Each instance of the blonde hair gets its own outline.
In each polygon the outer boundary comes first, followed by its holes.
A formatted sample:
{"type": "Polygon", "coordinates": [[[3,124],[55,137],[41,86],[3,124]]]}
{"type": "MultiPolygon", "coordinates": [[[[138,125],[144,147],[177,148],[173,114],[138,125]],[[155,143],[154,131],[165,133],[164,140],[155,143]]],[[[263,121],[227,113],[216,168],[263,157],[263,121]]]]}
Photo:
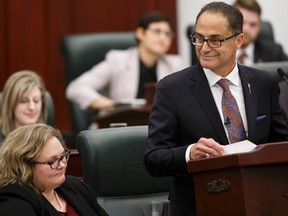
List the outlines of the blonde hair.
{"type": "Polygon", "coordinates": [[[42,102],[41,113],[36,123],[46,123],[47,119],[48,112],[47,103],[45,96],[46,89],[42,80],[40,76],[36,73],[28,70],[23,70],[25,71],[20,71],[12,74],[8,79],[5,84],[2,96],[0,111],[0,126],[2,134],[6,136],[15,129],[14,120],[14,110],[19,100],[24,93],[31,90],[35,87],[37,87],[41,90],[42,102]]]}
{"type": "Polygon", "coordinates": [[[48,141],[53,137],[56,137],[61,143],[61,134],[59,131],[48,125],[40,123],[30,124],[31,125],[22,126],[9,133],[0,148],[0,187],[10,184],[17,183],[23,185],[32,187],[36,192],[42,192],[33,181],[33,170],[34,166],[33,161],[37,158],[48,141]]]}

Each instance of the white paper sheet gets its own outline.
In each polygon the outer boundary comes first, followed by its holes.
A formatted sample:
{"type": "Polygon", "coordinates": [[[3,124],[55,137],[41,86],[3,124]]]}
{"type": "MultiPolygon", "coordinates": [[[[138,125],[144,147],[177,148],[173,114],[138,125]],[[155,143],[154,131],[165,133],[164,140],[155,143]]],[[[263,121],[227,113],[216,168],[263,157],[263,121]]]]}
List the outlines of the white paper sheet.
{"type": "Polygon", "coordinates": [[[224,155],[230,154],[234,154],[239,153],[248,152],[254,149],[257,145],[256,145],[248,140],[243,140],[243,141],[227,145],[223,146],[224,150],[224,155]]]}

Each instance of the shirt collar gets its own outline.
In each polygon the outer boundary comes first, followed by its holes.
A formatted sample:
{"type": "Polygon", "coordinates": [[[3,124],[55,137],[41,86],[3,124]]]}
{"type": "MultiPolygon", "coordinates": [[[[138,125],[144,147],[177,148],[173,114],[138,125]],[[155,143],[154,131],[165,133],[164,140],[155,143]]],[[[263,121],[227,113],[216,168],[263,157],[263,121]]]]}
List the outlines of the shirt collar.
{"type": "Polygon", "coordinates": [[[208,80],[208,82],[211,89],[212,86],[216,86],[218,85],[217,82],[222,78],[226,78],[234,85],[238,87],[241,86],[241,82],[239,74],[238,66],[236,63],[233,69],[226,77],[222,77],[218,75],[211,70],[206,68],[203,68],[205,74],[208,80]]]}

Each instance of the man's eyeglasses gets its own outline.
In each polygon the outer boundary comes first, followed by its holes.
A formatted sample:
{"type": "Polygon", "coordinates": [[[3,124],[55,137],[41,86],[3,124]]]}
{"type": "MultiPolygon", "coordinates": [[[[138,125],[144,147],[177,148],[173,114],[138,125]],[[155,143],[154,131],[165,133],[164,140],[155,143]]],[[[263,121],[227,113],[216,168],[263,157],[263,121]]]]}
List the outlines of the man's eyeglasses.
{"type": "Polygon", "coordinates": [[[157,36],[162,34],[162,33],[168,38],[173,38],[174,35],[172,31],[166,31],[159,28],[155,28],[151,27],[146,30],[150,30],[154,35],[158,35],[157,36]]]}
{"type": "Polygon", "coordinates": [[[201,46],[205,43],[203,42],[207,42],[208,46],[211,48],[218,48],[222,46],[222,43],[232,38],[237,36],[242,33],[236,33],[231,36],[227,37],[228,38],[220,39],[216,38],[206,39],[202,36],[198,34],[196,32],[189,36],[193,45],[197,46],[201,46]]]}
{"type": "Polygon", "coordinates": [[[68,150],[66,151],[58,158],[56,158],[53,160],[45,162],[34,162],[34,161],[31,163],[36,164],[41,164],[48,165],[52,168],[50,169],[55,169],[59,167],[60,161],[64,162],[62,163],[67,163],[67,162],[69,159],[70,155],[70,151],[68,150]]]}

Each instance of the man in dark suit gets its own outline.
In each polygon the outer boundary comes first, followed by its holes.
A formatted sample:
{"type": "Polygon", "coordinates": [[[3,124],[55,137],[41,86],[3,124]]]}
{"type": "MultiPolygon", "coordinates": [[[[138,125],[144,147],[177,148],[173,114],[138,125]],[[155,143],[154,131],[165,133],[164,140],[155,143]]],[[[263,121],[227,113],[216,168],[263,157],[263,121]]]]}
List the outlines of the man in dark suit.
{"type": "Polygon", "coordinates": [[[196,215],[196,210],[192,175],[187,172],[187,161],[208,157],[215,157],[223,155],[223,146],[232,142],[229,136],[228,128],[233,119],[224,118],[221,102],[223,91],[218,82],[224,78],[230,80],[230,91],[236,99],[242,119],[242,129],[244,129],[244,137],[256,144],[287,140],[288,133],[279,104],[279,88],[276,77],[266,72],[236,64],[236,52],[243,44],[244,36],[242,32],[243,16],[237,8],[222,2],[212,2],[203,7],[196,18],[196,31],[192,36],[192,41],[195,46],[199,63],[162,79],[158,84],[149,120],[149,131],[144,162],[149,173],[154,176],[173,176],[173,181],[170,193],[171,214],[177,216],[196,215]]]}
{"type": "Polygon", "coordinates": [[[285,54],[281,45],[274,42],[274,41],[266,39],[262,39],[258,38],[259,33],[261,28],[261,8],[257,1],[253,0],[236,0],[233,6],[237,7],[240,10],[244,17],[243,26],[243,31],[245,38],[241,49],[238,50],[237,55],[238,62],[242,64],[249,65],[256,63],[267,62],[282,61],[287,61],[288,59],[287,55],[285,54]]]}
{"type": "Polygon", "coordinates": [[[255,44],[254,49],[254,63],[268,62],[283,61],[288,61],[286,54],[285,54],[281,45],[274,42],[270,40],[266,39],[257,39],[254,44],[255,44]]]}

